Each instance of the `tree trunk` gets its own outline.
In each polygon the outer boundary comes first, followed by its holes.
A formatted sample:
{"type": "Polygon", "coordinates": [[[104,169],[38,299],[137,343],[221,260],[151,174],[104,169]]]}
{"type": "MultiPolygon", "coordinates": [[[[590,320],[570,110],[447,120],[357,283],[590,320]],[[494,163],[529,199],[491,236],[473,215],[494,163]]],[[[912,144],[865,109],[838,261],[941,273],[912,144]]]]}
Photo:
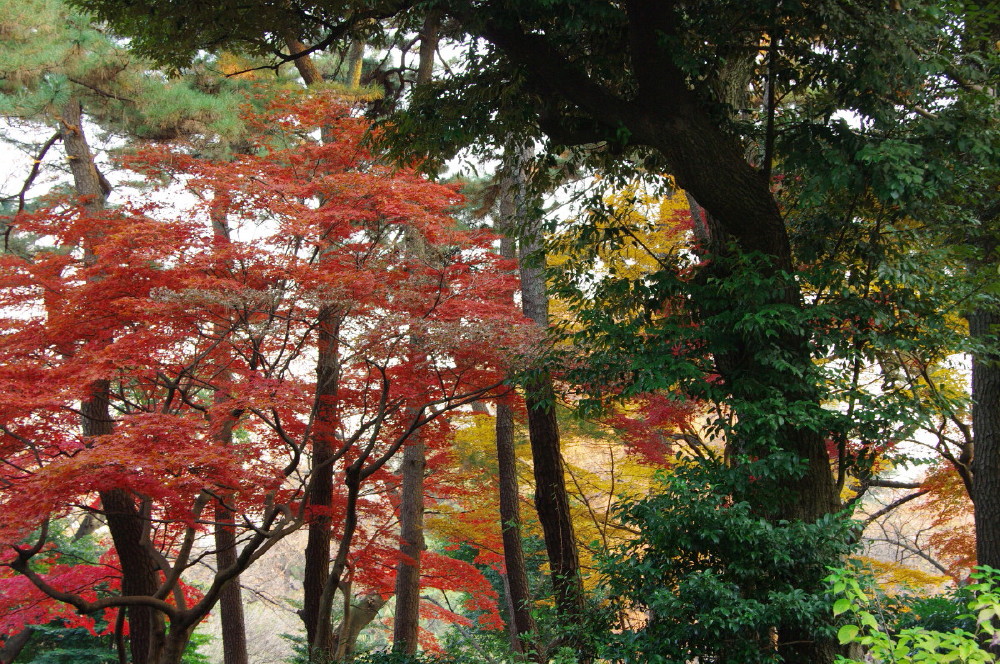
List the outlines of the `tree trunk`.
{"type": "MultiPolygon", "coordinates": [[[[115,549],[120,561],[122,572],[121,591],[124,596],[153,596],[159,588],[158,577],[159,567],[154,559],[145,548],[148,544],[149,515],[135,505],[134,500],[125,490],[104,491],[99,494],[115,549]]],[[[164,618],[155,609],[145,606],[132,606],[127,609],[129,632],[129,647],[133,664],[158,663],[165,636],[164,618]]]]}
{"type": "Polygon", "coordinates": [[[348,53],[347,60],[347,85],[352,89],[360,87],[363,69],[365,46],[365,42],[359,39],[356,39],[351,42],[348,53]]]}
{"type": "MultiPolygon", "coordinates": [[[[419,431],[410,438],[404,449],[401,471],[402,483],[400,502],[400,559],[397,569],[395,592],[396,602],[393,635],[393,651],[414,655],[418,649],[421,558],[422,551],[426,548],[423,529],[424,517],[424,476],[426,464],[425,445],[419,431]]],[[[432,11],[425,18],[420,35],[420,53],[416,84],[423,84],[430,80],[433,70],[433,62],[438,39],[439,12],[432,11]]],[[[423,238],[409,232],[404,236],[408,253],[425,253],[423,238]]]]}
{"type": "Polygon", "coordinates": [[[32,626],[26,626],[14,635],[5,635],[5,641],[2,648],[0,648],[0,664],[13,664],[19,654],[23,649],[30,639],[32,632],[32,626]]]}
{"type": "MultiPolygon", "coordinates": [[[[158,587],[158,565],[146,549],[149,518],[136,507],[133,499],[126,491],[115,489],[99,493],[111,535],[122,568],[122,593],[126,595],[153,595],[158,587]]],[[[60,131],[74,181],[75,190],[85,208],[93,214],[104,210],[108,186],[98,170],[84,133],[82,107],[77,99],[71,98],[61,109],[60,131]]],[[[162,641],[164,619],[151,608],[136,606],[128,609],[131,657],[134,664],[147,664],[162,641]]],[[[81,426],[84,437],[93,438],[112,433],[114,424],[110,410],[110,381],[101,379],[93,382],[81,402],[81,426]]],[[[96,259],[85,237],[84,255],[90,260],[96,259]]]]}
{"type": "Polygon", "coordinates": [[[393,636],[393,651],[414,655],[418,646],[420,589],[420,558],[425,546],[423,529],[424,495],[425,447],[420,433],[414,435],[404,448],[401,471],[402,475],[402,487],[400,499],[400,560],[398,564],[395,591],[396,601],[393,636]]]}
{"type": "Polygon", "coordinates": [[[155,664],[182,664],[183,657],[193,631],[193,625],[182,629],[177,626],[173,625],[163,644],[158,657],[154,660],[155,664]]]}
{"type": "Polygon", "coordinates": [[[359,603],[351,605],[338,631],[335,659],[340,662],[348,662],[352,661],[358,638],[362,630],[374,620],[380,610],[388,601],[388,597],[383,597],[376,593],[370,593],[361,599],[359,603]]]}
{"type": "MultiPolygon", "coordinates": [[[[319,311],[317,373],[312,440],[312,468],[307,492],[309,508],[318,508],[317,513],[310,519],[305,556],[303,608],[299,611],[306,628],[310,661],[324,661],[332,656],[333,638],[328,596],[333,594],[326,587],[330,577],[330,560],[332,536],[332,521],[329,512],[332,505],[333,487],[333,466],[338,423],[336,402],[340,376],[339,357],[339,334],[340,320],[334,307],[327,305],[319,311]]],[[[322,78],[310,56],[306,55],[295,59],[295,64],[306,85],[312,87],[322,82],[322,78]]],[[[292,55],[306,50],[306,46],[293,35],[285,35],[285,41],[292,55]]],[[[321,139],[325,142],[331,139],[328,129],[321,128],[321,139]]]]}
{"type": "MultiPolygon", "coordinates": [[[[577,548],[566,488],[555,404],[555,396],[551,376],[546,372],[541,372],[525,386],[528,422],[535,483],[535,506],[543,532],[557,608],[562,620],[568,625],[581,625],[585,617],[583,589],[577,548]]],[[[519,246],[521,298],[524,314],[543,329],[548,327],[548,302],[544,269],[545,258],[541,246],[541,221],[529,213],[523,172],[514,193],[516,210],[523,229],[519,246]]],[[[517,156],[520,170],[524,168],[525,156],[517,156]]]]}
{"type": "MultiPolygon", "coordinates": [[[[500,401],[497,405],[495,425],[499,484],[499,510],[504,551],[505,582],[511,622],[509,626],[512,651],[523,654],[530,653],[540,662],[541,654],[535,639],[536,626],[531,611],[532,605],[521,537],[520,495],[516,471],[517,460],[514,439],[514,413],[507,403],[500,401]]],[[[509,141],[510,149],[515,156],[502,172],[499,188],[499,203],[497,229],[503,236],[500,243],[500,255],[513,261],[516,257],[515,239],[519,213],[524,207],[524,174],[523,153],[513,141],[509,141]]]]}
{"type": "MultiPolygon", "coordinates": [[[[974,437],[974,453],[972,461],[973,485],[972,497],[974,504],[977,556],[978,564],[1000,569],[1000,509],[1000,356],[995,352],[974,355],[972,369],[972,414],[974,437]]],[[[997,344],[997,333],[1000,328],[1000,314],[980,306],[968,318],[970,335],[976,340],[992,346],[997,344]]]]}
{"type": "MultiPolygon", "coordinates": [[[[968,316],[970,336],[992,351],[973,355],[972,391],[973,449],[971,468],[973,478],[971,496],[973,501],[978,564],[1000,569],[1000,354],[998,340],[1000,333],[1000,313],[995,306],[981,305],[968,316]]],[[[995,193],[991,196],[983,196],[983,208],[978,215],[982,224],[978,231],[981,237],[971,238],[972,244],[980,250],[980,256],[973,262],[975,268],[991,274],[997,262],[997,222],[1000,217],[1000,201],[996,198],[997,185],[995,181],[983,183],[995,193]]],[[[995,48],[1000,41],[1000,17],[994,12],[991,20],[970,23],[962,39],[971,53],[985,53],[995,48]]],[[[995,87],[990,90],[995,99],[999,93],[995,87]]]]}
{"type": "Polygon", "coordinates": [[[516,454],[514,442],[514,419],[512,409],[505,403],[498,403],[496,418],[496,438],[499,481],[499,508],[504,551],[506,589],[508,593],[511,622],[511,644],[514,652],[538,655],[538,649],[534,641],[536,627],[531,611],[531,602],[521,538],[521,520],[519,506],[519,491],[516,473],[516,454]]]}
{"type": "Polygon", "coordinates": [[[316,399],[312,436],[312,468],[308,489],[308,506],[317,511],[310,520],[305,556],[304,587],[304,602],[301,614],[305,623],[311,655],[320,661],[331,654],[332,640],[332,626],[328,608],[323,608],[325,592],[329,577],[332,530],[331,508],[333,492],[333,467],[337,429],[337,396],[339,380],[339,319],[328,305],[320,310],[319,343],[318,347],[316,399]]]}
{"type": "MultiPolygon", "coordinates": [[[[240,581],[238,574],[228,581],[219,594],[219,603],[223,644],[224,664],[248,664],[247,639],[240,581]]],[[[217,571],[235,567],[238,561],[234,512],[219,500],[215,507],[215,520],[214,529],[217,571]]],[[[214,237],[217,243],[229,244],[230,237],[224,192],[216,191],[210,213],[214,237]]],[[[234,421],[233,416],[227,412],[215,437],[216,443],[223,447],[232,446],[234,421]]],[[[216,407],[223,406],[228,400],[222,392],[216,390],[212,401],[216,407]]],[[[230,375],[226,369],[220,373],[220,378],[228,379],[230,375]]],[[[220,326],[216,326],[216,333],[221,336],[226,332],[220,326]]]]}
{"type": "MultiPolygon", "coordinates": [[[[223,644],[224,664],[248,664],[249,660],[240,579],[238,575],[226,583],[219,595],[219,602],[223,644]]],[[[234,529],[234,513],[221,504],[217,504],[215,510],[216,569],[221,570],[234,567],[237,563],[236,539],[234,529]]]]}

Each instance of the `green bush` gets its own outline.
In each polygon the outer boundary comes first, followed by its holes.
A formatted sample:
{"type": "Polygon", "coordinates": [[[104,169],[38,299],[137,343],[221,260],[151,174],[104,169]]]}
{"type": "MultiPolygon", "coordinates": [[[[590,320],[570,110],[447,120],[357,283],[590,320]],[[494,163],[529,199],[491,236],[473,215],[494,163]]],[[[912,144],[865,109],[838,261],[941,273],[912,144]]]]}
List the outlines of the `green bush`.
{"type": "Polygon", "coordinates": [[[717,664],[748,664],[783,661],[780,640],[832,639],[834,633],[824,583],[828,566],[841,559],[848,549],[850,522],[832,515],[813,523],[768,520],[743,499],[740,487],[753,489],[752,466],[732,467],[701,463],[680,465],[673,474],[659,476],[660,488],[650,497],[626,505],[620,512],[625,523],[639,532],[638,538],[614,552],[603,564],[612,597],[620,597],[623,620],[620,633],[611,635],[603,653],[608,659],[639,663],[683,664],[696,659],[717,664]],[[640,614],[640,625],[628,625],[640,614]]]}
{"type": "Polygon", "coordinates": [[[972,575],[976,582],[944,597],[920,599],[901,612],[896,608],[887,609],[881,595],[854,570],[837,570],[827,578],[834,596],[833,614],[844,622],[838,630],[838,639],[843,646],[857,645],[864,651],[864,660],[840,657],[837,664],[979,664],[997,661],[997,656],[987,648],[1000,644],[1000,590],[1000,572],[989,568],[982,568],[972,575]]]}

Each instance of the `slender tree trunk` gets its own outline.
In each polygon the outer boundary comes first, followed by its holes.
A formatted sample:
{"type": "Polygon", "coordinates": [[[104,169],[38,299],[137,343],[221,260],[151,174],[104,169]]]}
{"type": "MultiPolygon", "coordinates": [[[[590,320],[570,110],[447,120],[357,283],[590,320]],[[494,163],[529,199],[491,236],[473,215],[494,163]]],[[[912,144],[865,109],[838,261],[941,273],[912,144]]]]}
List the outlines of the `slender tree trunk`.
{"type": "MultiPolygon", "coordinates": [[[[585,617],[584,598],[578,554],[565,480],[552,379],[548,372],[541,372],[525,387],[529,431],[535,483],[535,506],[543,532],[558,613],[567,625],[581,625],[585,617]]],[[[514,191],[515,207],[521,227],[519,252],[521,295],[523,313],[543,329],[548,327],[548,302],[544,269],[544,255],[541,245],[541,220],[528,212],[528,200],[523,170],[526,156],[518,155],[520,181],[514,191]]]]}
{"type": "Polygon", "coordinates": [[[393,651],[414,654],[418,648],[420,588],[420,558],[425,546],[423,527],[424,499],[425,447],[422,437],[417,432],[404,448],[401,471],[402,477],[402,487],[400,499],[400,559],[397,569],[395,592],[396,598],[393,637],[393,651]]]}
{"type": "Polygon", "coordinates": [[[332,531],[331,509],[333,492],[333,466],[337,428],[337,405],[339,378],[339,318],[328,305],[320,310],[319,342],[318,346],[316,398],[312,437],[312,469],[308,490],[308,505],[317,512],[310,518],[305,558],[304,585],[304,604],[301,613],[306,626],[308,643],[311,651],[320,659],[329,655],[332,644],[332,627],[328,604],[325,609],[323,599],[330,574],[330,562],[332,531]]]}
{"type": "MultiPolygon", "coordinates": [[[[247,640],[240,580],[238,575],[228,581],[219,596],[219,604],[223,643],[224,664],[249,664],[247,640]]],[[[235,529],[235,513],[219,500],[215,506],[215,520],[214,531],[217,571],[237,566],[237,545],[235,529]]],[[[227,208],[224,192],[216,191],[210,211],[213,233],[216,242],[225,246],[231,240],[226,216],[227,208]]],[[[232,446],[234,419],[227,412],[215,436],[216,443],[223,447],[232,446]]],[[[229,400],[217,389],[212,399],[216,407],[223,406],[229,400]]],[[[228,379],[230,373],[223,368],[219,378],[228,379]]],[[[216,325],[216,333],[221,336],[227,331],[216,325]]],[[[224,362],[230,358],[224,357],[224,362]]]]}
{"type": "MultiPolygon", "coordinates": [[[[127,595],[152,595],[158,588],[158,565],[146,549],[149,518],[137,508],[133,499],[126,491],[116,489],[100,492],[100,498],[122,570],[122,592],[127,595]]],[[[84,133],[82,108],[78,99],[70,98],[61,110],[60,129],[76,192],[89,213],[97,213],[104,209],[109,186],[98,170],[84,133]]],[[[131,657],[134,664],[147,664],[158,650],[163,634],[163,618],[151,608],[135,606],[128,609],[131,657]]],[[[112,433],[114,424],[110,409],[110,382],[104,378],[93,382],[81,402],[81,426],[84,437],[95,438],[112,433]]],[[[84,249],[87,260],[96,260],[86,238],[84,249]]]]}
{"type": "MultiPolygon", "coordinates": [[[[303,608],[299,612],[305,624],[311,661],[321,661],[332,656],[333,638],[330,610],[334,589],[329,589],[332,534],[332,521],[329,511],[332,506],[333,486],[333,467],[338,422],[336,401],[340,376],[339,357],[339,337],[340,319],[334,307],[327,305],[319,311],[317,373],[312,440],[312,469],[308,489],[308,505],[318,512],[310,519],[305,556],[303,608]]],[[[297,58],[294,62],[306,85],[312,87],[322,82],[322,77],[309,55],[297,58]]],[[[306,46],[292,35],[286,35],[285,41],[292,55],[306,50],[306,46]]],[[[320,135],[324,142],[331,138],[327,129],[323,128],[320,135]]]]}
{"type": "MultiPolygon", "coordinates": [[[[400,560],[398,564],[395,591],[396,603],[393,636],[393,651],[414,654],[418,649],[421,558],[425,546],[423,526],[424,520],[424,477],[426,465],[424,437],[418,432],[413,435],[404,448],[401,471],[402,481],[399,518],[400,522],[400,560]]],[[[440,13],[432,10],[425,18],[420,35],[421,45],[416,83],[420,85],[429,82],[433,71],[433,60],[437,45],[440,13]]],[[[413,232],[406,234],[407,252],[414,254],[425,254],[423,239],[413,232]]]]}
{"type": "MultiPolygon", "coordinates": [[[[247,638],[240,581],[240,577],[236,576],[227,583],[220,593],[219,599],[223,644],[224,664],[248,664],[247,638]]],[[[217,504],[215,510],[215,522],[216,565],[219,570],[230,568],[237,564],[236,539],[234,529],[234,513],[221,504],[217,504]]]]}
{"type": "MultiPolygon", "coordinates": [[[[530,653],[540,662],[541,654],[535,639],[536,624],[530,610],[532,605],[521,537],[520,494],[516,470],[517,459],[514,438],[514,413],[507,403],[500,401],[497,405],[495,425],[499,484],[499,509],[504,550],[505,580],[511,622],[510,626],[512,650],[520,654],[530,653]]],[[[497,228],[503,235],[500,245],[500,255],[513,261],[517,257],[514,239],[520,210],[517,202],[523,202],[524,173],[521,158],[513,159],[504,170],[500,184],[497,228]]],[[[516,152],[518,148],[511,142],[512,150],[516,152]]]]}
{"type": "Polygon", "coordinates": [[[539,655],[535,642],[535,624],[531,611],[531,602],[521,537],[521,521],[519,505],[519,491],[516,473],[516,455],[514,441],[514,421],[513,412],[507,404],[502,402],[497,405],[496,424],[497,457],[499,480],[499,507],[504,553],[506,588],[508,592],[512,634],[511,645],[516,653],[539,655]]]}

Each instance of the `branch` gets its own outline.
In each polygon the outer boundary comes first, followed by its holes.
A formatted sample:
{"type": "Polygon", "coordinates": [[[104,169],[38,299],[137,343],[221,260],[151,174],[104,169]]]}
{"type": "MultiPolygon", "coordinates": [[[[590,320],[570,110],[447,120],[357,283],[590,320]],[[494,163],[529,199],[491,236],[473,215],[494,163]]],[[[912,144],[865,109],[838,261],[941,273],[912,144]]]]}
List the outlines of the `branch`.
{"type": "MultiPolygon", "coordinates": [[[[41,164],[47,152],[57,141],[61,139],[62,134],[58,131],[44,143],[37,154],[34,159],[32,168],[21,189],[17,195],[6,197],[2,201],[18,200],[18,208],[17,213],[23,212],[26,204],[25,200],[27,192],[32,185],[39,172],[41,164]]],[[[13,226],[8,224],[4,232],[4,250],[6,253],[9,249],[9,239],[13,226]]]]}
{"type": "Polygon", "coordinates": [[[891,539],[887,538],[873,538],[868,541],[875,542],[882,542],[897,546],[902,549],[918,556],[922,558],[938,570],[944,575],[951,576],[951,574],[947,569],[931,556],[925,552],[913,546],[901,541],[891,539]]]}
{"type": "Polygon", "coordinates": [[[862,524],[863,529],[886,514],[906,503],[914,499],[929,493],[929,489],[924,489],[903,497],[891,503],[868,517],[862,524]]]}
{"type": "Polygon", "coordinates": [[[918,482],[903,482],[891,480],[885,480],[873,479],[866,482],[867,487],[886,488],[911,489],[919,489],[922,487],[922,483],[918,482]]]}
{"type": "Polygon", "coordinates": [[[135,100],[117,95],[80,80],[69,76],[67,80],[82,86],[95,92],[102,96],[132,104],[138,103],[135,100]]]}
{"type": "Polygon", "coordinates": [[[396,4],[390,3],[387,9],[379,10],[374,9],[357,13],[339,24],[331,24],[307,14],[302,14],[306,20],[322,23],[328,30],[327,36],[312,46],[292,54],[286,54],[278,49],[271,52],[280,61],[274,64],[258,66],[226,74],[227,78],[265,69],[276,70],[280,65],[309,56],[313,53],[324,50],[345,37],[360,25],[370,21],[376,21],[392,17],[409,8],[413,4],[413,0],[402,0],[396,4]]]}
{"type": "Polygon", "coordinates": [[[623,125],[634,126],[639,118],[635,104],[609,92],[576,67],[572,66],[563,55],[549,44],[542,35],[525,33],[519,26],[505,26],[489,19],[483,26],[483,36],[498,46],[517,66],[522,68],[538,89],[550,90],[579,106],[601,123],[614,131],[623,125]]]}
{"type": "Polygon", "coordinates": [[[6,566],[26,577],[35,587],[53,599],[71,605],[81,614],[93,613],[108,608],[116,607],[139,606],[150,607],[159,611],[167,616],[173,621],[177,614],[176,608],[164,601],[150,596],[129,596],[107,597],[90,602],[75,594],[58,590],[49,584],[44,579],[31,569],[28,563],[31,557],[18,548],[18,558],[6,566]]]}

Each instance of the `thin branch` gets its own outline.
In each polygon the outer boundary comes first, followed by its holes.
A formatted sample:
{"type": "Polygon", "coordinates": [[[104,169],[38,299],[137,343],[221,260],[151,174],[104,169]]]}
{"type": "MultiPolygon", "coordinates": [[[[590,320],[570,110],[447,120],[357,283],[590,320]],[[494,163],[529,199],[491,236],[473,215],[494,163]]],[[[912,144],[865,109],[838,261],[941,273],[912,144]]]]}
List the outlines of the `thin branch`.
{"type": "Polygon", "coordinates": [[[888,513],[908,502],[929,493],[929,489],[924,489],[903,497],[893,502],[871,515],[863,522],[862,529],[866,527],[888,513]]]}
{"type": "Polygon", "coordinates": [[[931,556],[922,550],[899,540],[894,540],[887,537],[885,538],[874,538],[867,540],[873,542],[881,542],[891,544],[916,555],[923,559],[940,571],[943,575],[951,576],[951,574],[947,569],[931,556]]]}
{"type": "Polygon", "coordinates": [[[68,77],[68,80],[81,86],[89,89],[97,93],[102,96],[131,104],[136,104],[137,102],[133,99],[120,96],[97,87],[86,82],[72,77],[68,77]]]}
{"type": "MultiPolygon", "coordinates": [[[[21,189],[17,195],[6,197],[2,201],[18,200],[18,206],[17,213],[22,213],[26,205],[26,196],[27,192],[33,184],[40,170],[41,163],[48,151],[57,141],[61,139],[62,133],[58,131],[46,141],[39,150],[33,161],[33,166],[21,189]]],[[[7,224],[4,233],[4,252],[9,251],[9,239],[13,228],[13,224],[7,224]]]]}

